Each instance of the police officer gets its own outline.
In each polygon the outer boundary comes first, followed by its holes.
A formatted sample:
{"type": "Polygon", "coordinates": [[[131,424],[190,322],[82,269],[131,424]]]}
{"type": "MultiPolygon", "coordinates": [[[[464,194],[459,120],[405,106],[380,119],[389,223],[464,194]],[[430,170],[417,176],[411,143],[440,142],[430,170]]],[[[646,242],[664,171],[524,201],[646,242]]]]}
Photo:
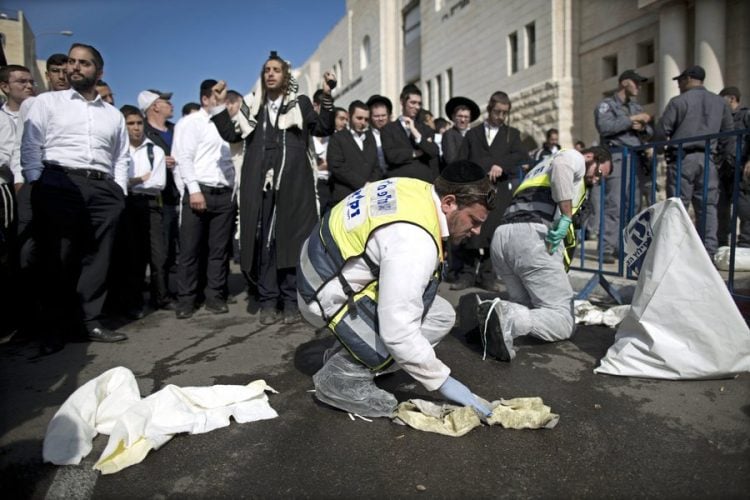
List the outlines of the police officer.
{"type": "MultiPolygon", "coordinates": [[[[637,101],[640,85],[648,80],[633,70],[626,70],[620,75],[618,89],[613,95],[602,100],[598,105],[594,113],[596,127],[600,135],[600,144],[612,149],[612,174],[606,183],[604,242],[604,263],[615,263],[619,241],[621,198],[621,184],[625,175],[626,193],[629,193],[627,169],[623,168],[622,161],[623,155],[615,148],[638,146],[648,141],[653,132],[650,122],[652,117],[643,111],[642,107],[637,101]]],[[[640,208],[640,197],[648,178],[643,170],[639,168],[637,174],[638,181],[635,191],[634,207],[636,213],[640,208]]],[[[598,206],[599,190],[593,190],[593,202],[598,206]]],[[[625,214],[628,210],[628,201],[626,197],[625,214]]]]}
{"type": "MultiPolygon", "coordinates": [[[[680,182],[680,196],[686,208],[692,200],[697,222],[701,220],[705,210],[706,221],[705,232],[702,236],[705,248],[712,258],[718,248],[717,231],[718,173],[716,165],[724,161],[733,162],[734,138],[724,137],[712,142],[712,153],[708,157],[708,176],[707,199],[703,200],[704,167],[706,140],[683,143],[680,179],[677,179],[676,156],[678,150],[675,146],[668,151],[667,190],[668,197],[675,196],[677,183],[680,182]],[[713,144],[718,144],[714,151],[713,144]]],[[[665,109],[656,131],[657,138],[666,137],[673,140],[712,134],[734,130],[734,125],[730,109],[724,99],[704,88],[705,71],[702,67],[695,65],[685,70],[676,77],[681,94],[671,99],[665,109]]]]}
{"type": "MultiPolygon", "coordinates": [[[[738,202],[738,206],[740,221],[740,227],[739,246],[750,247],[750,183],[747,178],[750,174],[750,163],[748,163],[748,155],[750,151],[750,132],[743,136],[737,136],[737,140],[743,140],[742,155],[740,165],[744,165],[743,174],[740,179],[740,190],[738,202]]],[[[723,164],[720,170],[718,213],[718,240],[720,246],[728,244],[728,240],[730,232],[731,207],[733,192],[735,164],[723,164]]],[[[750,109],[740,104],[741,95],[738,87],[725,87],[719,94],[728,104],[732,113],[735,130],[750,129],[750,109]]]]}
{"type": "Polygon", "coordinates": [[[392,178],[368,184],[351,194],[328,212],[303,245],[298,272],[298,303],[303,317],[315,327],[329,327],[345,348],[328,358],[313,378],[317,399],[337,408],[364,416],[391,416],[398,402],[392,394],[378,388],[373,380],[376,373],[392,365],[405,371],[429,390],[437,390],[445,398],[476,409],[486,416],[490,411],[467,387],[451,376],[451,371],[436,355],[433,348],[452,328],[456,316],[452,306],[436,294],[443,263],[443,238],[449,237],[456,242],[478,233],[492,206],[494,191],[482,167],[466,160],[447,165],[433,185],[414,178],[392,178]]]}

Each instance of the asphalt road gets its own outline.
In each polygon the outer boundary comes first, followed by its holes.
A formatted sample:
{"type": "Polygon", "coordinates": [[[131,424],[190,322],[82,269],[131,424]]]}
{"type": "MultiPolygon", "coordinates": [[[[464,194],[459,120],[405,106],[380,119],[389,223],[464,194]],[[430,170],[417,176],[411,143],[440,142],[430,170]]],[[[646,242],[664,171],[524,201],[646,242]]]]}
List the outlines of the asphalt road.
{"type": "MultiPolygon", "coordinates": [[[[483,426],[458,439],[422,432],[380,418],[366,423],[315,401],[310,376],[320,367],[322,352],[332,341],[304,324],[263,326],[248,311],[235,274],[232,288],[239,294],[228,315],[214,316],[202,310],[190,320],[178,321],[171,312],[158,311],[123,327],[131,339],[120,345],[72,343],[59,353],[39,358],[35,343],[9,338],[2,343],[0,470],[1,490],[6,498],[245,498],[307,497],[312,498],[454,497],[609,498],[746,498],[750,489],[750,373],[728,380],[676,382],[594,375],[592,371],[614,340],[614,330],[603,327],[580,327],[572,340],[549,345],[527,340],[511,364],[482,359],[477,346],[465,343],[464,331],[471,328],[471,314],[460,306],[462,321],[436,350],[457,377],[486,399],[539,396],[560,416],[560,423],[552,430],[512,430],[483,426]],[[79,386],[113,366],[125,366],[135,373],[143,396],[170,384],[182,385],[245,384],[260,377],[280,392],[269,399],[280,416],[274,420],[237,424],[202,435],[180,435],[136,465],[113,475],[102,476],[90,469],[107,443],[105,435],[96,437],[92,453],[78,466],[59,467],[41,463],[41,448],[46,426],[62,402],[79,386]]],[[[380,378],[378,383],[401,399],[433,397],[402,372],[380,378]]],[[[442,293],[459,305],[459,296],[442,285],[442,293]]]]}

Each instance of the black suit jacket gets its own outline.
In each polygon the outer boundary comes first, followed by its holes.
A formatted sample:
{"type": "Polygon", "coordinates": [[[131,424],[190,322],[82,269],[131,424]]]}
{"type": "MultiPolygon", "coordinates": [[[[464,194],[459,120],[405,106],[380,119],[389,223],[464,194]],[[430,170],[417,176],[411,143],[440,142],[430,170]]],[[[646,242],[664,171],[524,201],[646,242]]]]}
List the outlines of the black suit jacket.
{"type": "MultiPolygon", "coordinates": [[[[166,168],[166,181],[164,189],[162,191],[162,199],[164,204],[169,205],[180,205],[180,193],[176,186],[171,168],[166,168]]],[[[167,156],[171,156],[171,145],[164,140],[157,129],[150,125],[147,119],[144,116],[144,135],[148,138],[155,144],[161,148],[167,156]]],[[[167,121],[166,124],[168,130],[174,133],[174,123],[167,121]]]]}
{"type": "Polygon", "coordinates": [[[456,128],[451,128],[443,133],[442,140],[442,144],[443,158],[446,165],[459,159],[459,153],[464,137],[456,128]]]}
{"type": "Polygon", "coordinates": [[[329,171],[331,175],[332,195],[332,203],[337,203],[343,199],[349,194],[363,186],[368,182],[375,181],[381,179],[381,172],[378,163],[376,141],[370,129],[365,133],[364,149],[361,150],[354,139],[350,130],[347,128],[337,132],[330,138],[327,150],[327,162],[329,171]]]}
{"type": "Polygon", "coordinates": [[[465,136],[460,149],[459,158],[470,160],[478,164],[488,173],[492,166],[496,164],[503,168],[503,173],[496,183],[497,194],[495,201],[495,207],[483,225],[479,236],[473,237],[465,244],[470,248],[488,248],[495,230],[500,223],[503,215],[512,198],[514,188],[518,185],[519,164],[529,162],[528,154],[521,144],[519,129],[503,125],[499,129],[491,144],[487,143],[485,127],[481,124],[469,130],[465,136]]]}
{"type": "Polygon", "coordinates": [[[381,138],[384,155],[387,165],[386,177],[408,177],[420,179],[427,182],[433,182],[439,174],[439,147],[433,142],[434,131],[422,123],[417,122],[416,127],[422,136],[420,143],[416,144],[412,138],[405,131],[398,119],[386,125],[381,131],[381,138]],[[422,151],[418,158],[414,156],[417,151],[422,151]]]}

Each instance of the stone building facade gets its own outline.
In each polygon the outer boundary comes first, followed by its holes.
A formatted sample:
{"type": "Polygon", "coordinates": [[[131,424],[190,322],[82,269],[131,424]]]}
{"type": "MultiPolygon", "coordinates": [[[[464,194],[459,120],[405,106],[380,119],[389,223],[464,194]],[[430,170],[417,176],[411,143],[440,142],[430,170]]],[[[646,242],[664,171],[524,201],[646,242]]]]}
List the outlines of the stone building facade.
{"type": "Polygon", "coordinates": [[[737,85],[750,102],[750,34],[745,21],[750,18],[750,2],[734,0],[347,0],[346,14],[320,44],[313,56],[295,70],[304,93],[313,94],[323,71],[333,69],[341,78],[334,95],[342,106],[375,93],[386,95],[394,102],[394,114],[398,113],[398,93],[405,83],[415,83],[422,89],[424,106],[438,116],[445,116],[444,105],[451,96],[463,95],[474,99],[483,110],[492,91],[505,90],[513,101],[511,120],[524,134],[530,147],[542,142],[546,128],[559,128],[561,143],[569,146],[579,138],[590,144],[598,139],[592,115],[598,101],[615,90],[619,73],[632,68],[650,79],[642,89],[641,101],[647,111],[657,117],[670,98],[679,93],[673,78],[687,65],[700,64],[708,71],[706,86],[717,93],[725,85],[737,85]]]}
{"type": "Polygon", "coordinates": [[[36,83],[38,91],[46,90],[46,79],[44,75],[46,69],[44,60],[36,60],[36,47],[34,34],[22,11],[3,11],[0,17],[0,44],[8,64],[17,64],[29,68],[36,83]]]}

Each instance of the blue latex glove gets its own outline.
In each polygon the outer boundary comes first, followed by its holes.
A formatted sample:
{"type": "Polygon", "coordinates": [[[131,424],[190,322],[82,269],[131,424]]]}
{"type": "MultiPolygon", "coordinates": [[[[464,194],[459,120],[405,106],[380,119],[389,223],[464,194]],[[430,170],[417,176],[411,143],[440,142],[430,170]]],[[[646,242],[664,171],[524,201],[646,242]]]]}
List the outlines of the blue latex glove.
{"type": "Polygon", "coordinates": [[[545,238],[547,249],[550,254],[554,254],[560,243],[565,237],[572,222],[571,218],[565,215],[562,215],[549,230],[545,238]]]}
{"type": "Polygon", "coordinates": [[[464,406],[471,406],[477,410],[482,415],[487,417],[491,414],[491,410],[479,401],[477,397],[462,383],[450,376],[449,376],[438,390],[443,397],[464,406]]]}

